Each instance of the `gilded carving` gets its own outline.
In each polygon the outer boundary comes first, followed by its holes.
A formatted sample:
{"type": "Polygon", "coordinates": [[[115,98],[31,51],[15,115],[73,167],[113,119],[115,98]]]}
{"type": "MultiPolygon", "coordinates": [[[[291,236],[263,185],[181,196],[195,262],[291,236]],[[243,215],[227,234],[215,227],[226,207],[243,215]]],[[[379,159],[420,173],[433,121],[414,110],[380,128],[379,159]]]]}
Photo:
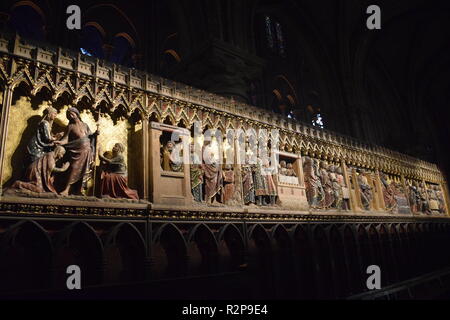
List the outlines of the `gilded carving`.
{"type": "MultiPolygon", "coordinates": [[[[145,119],[192,129],[195,121],[202,121],[203,128],[216,128],[224,133],[226,129],[278,129],[280,134],[280,150],[288,153],[307,155],[299,166],[302,172],[294,170],[295,162],[280,163],[280,173],[261,174],[268,164],[260,163],[232,167],[210,164],[184,167],[167,156],[171,146],[165,146],[162,164],[176,174],[163,179],[186,179],[182,184],[174,184],[180,194],[188,190],[193,201],[210,203],[217,194],[217,201],[231,203],[231,199],[237,200],[237,205],[275,205],[286,193],[289,185],[301,187],[311,209],[326,210],[379,210],[398,214],[406,199],[414,213],[444,213],[447,209],[445,191],[439,186],[446,181],[435,165],[380,147],[368,146],[356,140],[302,125],[265,111],[206,93],[174,88],[161,84],[149,75],[128,72],[104,66],[102,79],[95,79],[87,69],[61,69],[51,63],[55,58],[38,64],[32,59],[33,52],[30,48],[29,55],[19,57],[6,54],[14,68],[0,67],[6,84],[15,89],[24,85],[29,87],[30,96],[24,94],[2,110],[9,110],[8,114],[2,113],[2,118],[6,117],[3,140],[1,180],[3,186],[10,186],[25,173],[29,165],[24,158],[27,153],[35,155],[34,161],[55,150],[51,140],[59,140],[63,128],[69,124],[65,116],[68,108],[79,108],[78,118],[93,134],[98,126],[100,133],[94,145],[111,151],[118,142],[124,146],[123,161],[130,168],[130,183],[135,185],[142,184],[159,170],[155,164],[147,170],[145,178],[141,173],[140,167],[152,157],[151,138],[139,121],[145,119]],[[26,146],[36,131],[43,132],[51,145],[27,150],[26,146]],[[53,124],[38,126],[44,111],[51,107],[58,111],[53,124]],[[44,91],[50,92],[51,101],[40,101],[34,96],[44,91]],[[340,160],[349,166],[347,170],[340,160]],[[141,120],[135,120],[136,113],[141,120]],[[148,146],[143,144],[146,138],[148,146]]],[[[74,151],[68,146],[65,157],[70,159],[67,171],[70,176],[76,163],[70,155],[74,151]]],[[[93,195],[96,181],[94,176],[86,194],[93,195]]],[[[92,65],[93,74],[97,74],[99,66],[92,65]]],[[[143,187],[148,193],[156,187],[143,187]]],[[[100,165],[100,160],[92,157],[96,165],[100,165]]],[[[159,163],[161,158],[161,150],[157,149],[159,163]]],[[[11,55],[19,49],[12,46],[11,55]]],[[[77,141],[66,136],[68,142],[77,141]]],[[[89,148],[96,154],[90,141],[89,148]]],[[[63,168],[59,162],[54,168],[63,168]]],[[[54,171],[55,178],[62,173],[54,171]]],[[[67,193],[64,187],[60,192],[67,193]]],[[[74,56],[72,60],[80,59],[74,56]]]]}

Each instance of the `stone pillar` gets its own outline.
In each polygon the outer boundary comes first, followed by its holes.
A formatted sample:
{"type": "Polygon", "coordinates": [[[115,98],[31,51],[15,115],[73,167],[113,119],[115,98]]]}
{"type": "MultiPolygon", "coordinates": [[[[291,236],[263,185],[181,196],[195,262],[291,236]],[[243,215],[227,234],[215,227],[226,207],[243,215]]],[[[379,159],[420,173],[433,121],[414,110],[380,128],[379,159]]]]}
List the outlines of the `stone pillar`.
{"type": "Polygon", "coordinates": [[[155,266],[154,259],[150,256],[146,256],[144,260],[144,273],[145,281],[148,281],[155,280],[154,274],[153,272],[154,264],[155,266]]]}
{"type": "Polygon", "coordinates": [[[149,146],[149,131],[148,120],[145,114],[142,120],[142,163],[143,163],[141,179],[142,179],[142,185],[143,191],[142,198],[145,200],[149,200],[149,187],[150,171],[149,146]]]}
{"type": "Polygon", "coordinates": [[[355,195],[356,201],[355,201],[357,209],[357,211],[365,211],[363,206],[362,204],[361,195],[361,191],[358,178],[359,174],[354,168],[352,171],[352,176],[355,189],[355,195]]]}
{"type": "Polygon", "coordinates": [[[0,196],[3,192],[3,182],[4,184],[3,177],[4,165],[5,159],[4,159],[7,146],[7,134],[8,130],[10,109],[11,105],[14,88],[10,85],[6,85],[5,89],[3,93],[2,109],[0,127],[0,159],[0,196]]]}
{"type": "Polygon", "coordinates": [[[349,207],[350,211],[356,211],[355,199],[354,196],[351,191],[351,186],[349,173],[345,162],[344,160],[341,160],[341,166],[344,178],[345,183],[348,189],[349,197],[349,207]]]}
{"type": "Polygon", "coordinates": [[[235,171],[235,187],[239,189],[239,193],[240,197],[239,202],[243,204],[244,198],[243,192],[242,175],[242,165],[246,158],[242,159],[241,158],[241,153],[239,141],[239,137],[238,136],[234,136],[233,146],[234,150],[234,158],[235,164],[234,162],[233,167],[235,171]]]}
{"type": "Polygon", "coordinates": [[[376,209],[381,211],[385,211],[386,207],[384,200],[383,191],[382,184],[381,186],[381,181],[378,170],[376,170],[376,172],[372,175],[374,180],[374,184],[377,191],[376,198],[376,202],[375,200],[376,205],[376,209]]]}
{"type": "MultiPolygon", "coordinates": [[[[409,197],[409,188],[406,182],[404,175],[402,175],[400,176],[402,187],[403,185],[404,193],[404,194],[407,200],[408,204],[410,207],[411,209],[411,205],[409,197]]],[[[411,211],[412,213],[412,208],[411,211]]]]}
{"type": "MultiPolygon", "coordinates": [[[[305,185],[303,167],[303,159],[299,150],[298,152],[298,165],[296,173],[297,172],[298,172],[299,182],[301,187],[304,188],[304,189],[306,193],[305,185]]],[[[306,197],[306,194],[305,195],[306,197]]]]}
{"type": "Polygon", "coordinates": [[[341,166],[344,178],[345,183],[348,189],[349,195],[349,201],[350,211],[356,211],[355,199],[351,191],[350,177],[349,176],[348,172],[347,167],[344,160],[341,160],[341,166]]]}
{"type": "Polygon", "coordinates": [[[449,195],[448,190],[447,184],[445,181],[444,183],[440,183],[439,185],[444,198],[444,202],[446,211],[446,215],[450,215],[449,209],[450,207],[449,195]]]}

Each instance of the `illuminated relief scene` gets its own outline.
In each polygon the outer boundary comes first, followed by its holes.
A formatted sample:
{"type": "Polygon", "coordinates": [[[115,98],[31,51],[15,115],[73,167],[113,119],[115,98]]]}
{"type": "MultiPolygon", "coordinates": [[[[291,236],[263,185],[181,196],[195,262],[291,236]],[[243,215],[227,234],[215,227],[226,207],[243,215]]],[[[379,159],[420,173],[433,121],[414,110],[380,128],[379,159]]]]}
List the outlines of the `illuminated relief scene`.
{"type": "MultiPolygon", "coordinates": [[[[228,47],[225,36],[200,55],[206,66],[194,59],[188,63],[175,48],[183,43],[176,32],[171,33],[160,50],[165,53],[156,71],[138,61],[141,43],[133,27],[118,30],[112,44],[101,44],[106,33],[95,18],[96,6],[88,12],[79,35],[81,45],[76,49],[46,44],[43,37],[34,36],[19,28],[16,33],[0,33],[0,95],[1,111],[0,134],[0,214],[0,293],[31,289],[51,291],[65,287],[65,265],[80,264],[86,271],[83,283],[88,289],[97,285],[148,282],[164,279],[197,277],[230,273],[230,280],[224,276],[212,279],[226,298],[231,294],[226,282],[236,282],[242,297],[309,298],[345,298],[365,292],[365,265],[376,264],[385,268],[384,284],[393,285],[448,265],[438,259],[433,268],[416,264],[439,241],[448,241],[449,194],[445,172],[439,165],[394,150],[394,144],[384,147],[386,141],[398,141],[381,130],[368,140],[371,122],[384,121],[380,115],[359,110],[346,119],[326,107],[333,98],[322,93],[324,84],[314,71],[320,64],[301,65],[299,79],[291,82],[284,74],[273,73],[270,82],[254,81],[265,67],[263,60],[285,61],[291,56],[287,24],[268,13],[258,17],[262,32],[254,51],[267,52],[253,58],[228,47]],[[31,282],[16,276],[26,263],[37,263],[31,282]],[[234,55],[241,62],[233,62],[227,54],[234,55]],[[252,284],[245,288],[244,274],[252,284]],[[410,271],[404,275],[398,273],[403,267],[410,271]],[[32,250],[44,258],[35,260],[32,250]],[[10,260],[3,258],[8,252],[12,252],[10,260]]],[[[12,1],[11,24],[31,16],[41,23],[39,5],[12,1]]],[[[174,288],[168,283],[166,289],[149,293],[151,297],[170,295],[174,288]]],[[[168,15],[169,10],[162,3],[158,9],[168,15]]],[[[111,16],[117,8],[105,6],[111,16]]],[[[179,291],[180,297],[190,296],[186,291],[179,291]]]]}

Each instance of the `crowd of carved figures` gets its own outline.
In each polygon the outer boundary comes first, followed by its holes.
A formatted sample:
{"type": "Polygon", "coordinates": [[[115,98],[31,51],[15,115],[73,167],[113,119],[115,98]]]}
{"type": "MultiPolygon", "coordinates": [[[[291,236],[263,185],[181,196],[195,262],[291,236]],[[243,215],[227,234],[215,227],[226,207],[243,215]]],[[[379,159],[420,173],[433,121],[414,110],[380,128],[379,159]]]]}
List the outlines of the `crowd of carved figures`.
{"type": "MultiPolygon", "coordinates": [[[[381,172],[375,172],[335,162],[322,160],[306,155],[300,158],[303,176],[294,165],[295,159],[287,157],[280,159],[276,168],[271,166],[268,159],[263,160],[255,158],[250,149],[245,150],[246,161],[242,164],[229,163],[219,158],[217,150],[222,150],[226,142],[219,148],[216,138],[209,143],[201,145],[202,155],[207,158],[200,160],[194,150],[194,141],[190,145],[190,173],[189,177],[194,203],[209,205],[229,205],[280,206],[278,185],[299,186],[304,183],[307,201],[311,209],[345,211],[351,211],[352,194],[357,208],[368,211],[375,210],[402,213],[446,214],[446,207],[443,191],[439,185],[413,180],[400,181],[400,177],[393,177],[381,172]]],[[[64,196],[77,195],[85,195],[89,180],[93,178],[95,170],[100,170],[98,190],[102,198],[139,199],[138,191],[128,188],[127,167],[125,161],[126,146],[117,142],[110,151],[103,151],[101,146],[97,146],[98,129],[94,132],[81,120],[80,113],[75,107],[68,108],[66,116],[69,121],[64,133],[53,134],[52,125],[58,111],[48,106],[27,145],[22,177],[5,190],[5,194],[25,194],[29,196],[35,194],[48,194],[64,196]],[[98,156],[100,166],[96,169],[94,160],[98,156]]],[[[181,143],[167,141],[161,145],[160,156],[162,170],[183,173],[184,167],[180,155],[183,151],[181,143]]],[[[228,148],[223,157],[231,157],[228,148]]]]}
{"type": "Polygon", "coordinates": [[[349,210],[349,198],[350,200],[349,190],[345,182],[341,166],[332,164],[309,157],[304,157],[303,166],[304,178],[308,202],[312,208],[321,209],[326,209],[349,210]]]}
{"type": "MultiPolygon", "coordinates": [[[[270,166],[268,161],[262,161],[258,160],[255,164],[244,164],[240,166],[241,171],[237,172],[235,164],[224,163],[220,160],[213,144],[212,143],[202,146],[202,154],[206,157],[201,161],[196,153],[191,151],[190,170],[190,181],[193,198],[197,203],[212,204],[237,205],[241,204],[250,205],[252,204],[262,206],[275,206],[277,201],[277,188],[274,179],[276,179],[274,170],[270,166]]],[[[161,157],[161,168],[165,171],[182,172],[182,164],[176,158],[173,153],[175,144],[169,140],[162,148],[161,157]]],[[[291,163],[290,168],[286,168],[280,175],[296,176],[291,163]]],[[[189,147],[192,151],[193,146],[189,147]]]]}
{"type": "Polygon", "coordinates": [[[442,214],[446,213],[445,202],[444,196],[441,189],[438,185],[428,184],[428,185],[424,182],[412,181],[408,181],[409,194],[409,198],[411,209],[414,213],[425,213],[430,214],[437,213],[442,214]]]}

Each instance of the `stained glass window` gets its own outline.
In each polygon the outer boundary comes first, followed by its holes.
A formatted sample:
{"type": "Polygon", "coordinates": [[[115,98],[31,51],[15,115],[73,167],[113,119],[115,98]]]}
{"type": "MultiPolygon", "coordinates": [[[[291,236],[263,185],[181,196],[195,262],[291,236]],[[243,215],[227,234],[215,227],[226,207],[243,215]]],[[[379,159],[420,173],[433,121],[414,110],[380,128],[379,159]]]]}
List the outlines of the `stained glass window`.
{"type": "Polygon", "coordinates": [[[312,125],[316,127],[318,127],[322,129],[324,128],[324,122],[322,117],[320,113],[317,113],[313,119],[312,120],[312,125]]]}
{"type": "Polygon", "coordinates": [[[295,116],[292,110],[288,113],[287,117],[290,119],[295,119],[295,116]]]}
{"type": "Polygon", "coordinates": [[[272,29],[272,25],[271,20],[269,16],[265,16],[266,33],[267,41],[269,47],[272,48],[274,47],[274,41],[272,29]]]}
{"type": "Polygon", "coordinates": [[[81,53],[85,55],[92,56],[92,54],[87,50],[83,48],[80,48],[81,53]]]}
{"type": "Polygon", "coordinates": [[[276,28],[276,34],[278,47],[279,53],[282,56],[286,55],[285,54],[284,40],[283,37],[281,26],[279,22],[276,22],[275,26],[276,28]]]}

